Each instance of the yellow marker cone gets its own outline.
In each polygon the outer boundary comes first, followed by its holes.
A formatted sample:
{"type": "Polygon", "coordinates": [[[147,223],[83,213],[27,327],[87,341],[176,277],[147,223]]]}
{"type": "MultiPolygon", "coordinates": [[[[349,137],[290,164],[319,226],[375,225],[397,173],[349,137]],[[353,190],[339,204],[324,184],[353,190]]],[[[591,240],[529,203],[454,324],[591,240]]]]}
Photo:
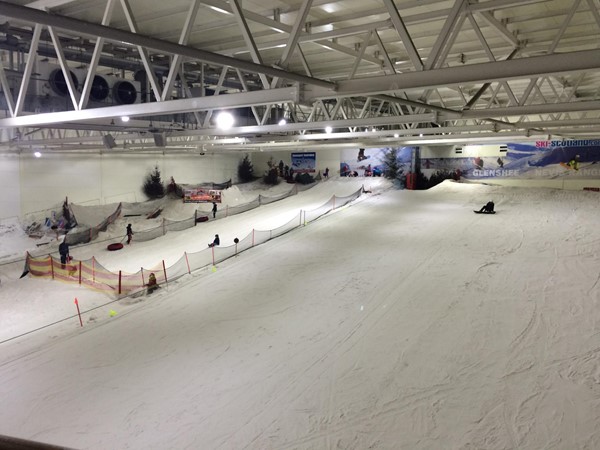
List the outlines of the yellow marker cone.
{"type": "Polygon", "coordinates": [[[117,312],[111,309],[109,312],[109,316],[112,317],[116,316],[117,314],[117,312]]]}
{"type": "Polygon", "coordinates": [[[212,266],[212,272],[216,272],[217,270],[216,266],[212,266]]]}

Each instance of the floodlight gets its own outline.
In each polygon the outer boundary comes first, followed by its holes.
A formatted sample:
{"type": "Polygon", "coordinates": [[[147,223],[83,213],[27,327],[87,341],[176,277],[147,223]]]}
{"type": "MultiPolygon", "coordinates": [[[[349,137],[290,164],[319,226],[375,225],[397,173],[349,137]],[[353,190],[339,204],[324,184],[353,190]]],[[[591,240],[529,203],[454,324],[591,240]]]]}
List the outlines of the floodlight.
{"type": "Polygon", "coordinates": [[[220,129],[225,130],[229,129],[233,126],[234,122],[234,118],[233,115],[227,112],[222,112],[217,115],[216,119],[217,127],[220,129]]]}

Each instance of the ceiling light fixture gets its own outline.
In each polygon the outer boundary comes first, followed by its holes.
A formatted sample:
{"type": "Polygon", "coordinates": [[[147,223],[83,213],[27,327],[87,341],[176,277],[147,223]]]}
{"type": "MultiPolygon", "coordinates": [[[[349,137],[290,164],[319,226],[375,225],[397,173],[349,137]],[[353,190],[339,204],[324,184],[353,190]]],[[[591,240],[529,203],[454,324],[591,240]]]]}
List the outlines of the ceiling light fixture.
{"type": "Polygon", "coordinates": [[[327,126],[325,129],[325,131],[327,134],[331,134],[332,132],[332,128],[331,126],[327,126]]]}
{"type": "Polygon", "coordinates": [[[230,129],[233,125],[235,121],[233,115],[227,112],[222,112],[217,115],[216,120],[217,126],[219,129],[226,130],[230,129]]]}

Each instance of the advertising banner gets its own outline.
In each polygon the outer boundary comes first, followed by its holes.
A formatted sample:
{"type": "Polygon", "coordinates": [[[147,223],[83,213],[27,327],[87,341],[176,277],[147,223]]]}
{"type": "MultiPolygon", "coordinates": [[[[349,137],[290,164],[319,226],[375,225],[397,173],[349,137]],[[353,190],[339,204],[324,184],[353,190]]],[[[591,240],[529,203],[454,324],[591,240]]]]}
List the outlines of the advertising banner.
{"type": "Polygon", "coordinates": [[[291,162],[294,173],[307,173],[316,171],[316,152],[303,152],[301,153],[291,153],[291,162]]]}
{"type": "MultiPolygon", "coordinates": [[[[353,149],[344,149],[341,154],[340,176],[382,176],[384,171],[384,164],[385,154],[392,148],[370,148],[364,149],[357,148],[353,149]]],[[[396,149],[398,165],[401,170],[406,173],[410,170],[413,151],[413,147],[401,147],[396,149]]]]}
{"type": "Polygon", "coordinates": [[[552,140],[538,141],[534,143],[508,143],[501,156],[487,157],[472,155],[467,157],[449,158],[423,158],[420,163],[425,175],[440,171],[458,172],[463,178],[480,180],[493,178],[502,179],[553,179],[566,177],[574,179],[595,179],[600,178],[600,149],[600,139],[583,139],[567,140],[552,140]]]}
{"type": "Polygon", "coordinates": [[[221,203],[221,196],[222,192],[221,190],[201,188],[185,188],[184,191],[184,195],[183,199],[184,203],[213,203],[211,202],[221,203]]]}

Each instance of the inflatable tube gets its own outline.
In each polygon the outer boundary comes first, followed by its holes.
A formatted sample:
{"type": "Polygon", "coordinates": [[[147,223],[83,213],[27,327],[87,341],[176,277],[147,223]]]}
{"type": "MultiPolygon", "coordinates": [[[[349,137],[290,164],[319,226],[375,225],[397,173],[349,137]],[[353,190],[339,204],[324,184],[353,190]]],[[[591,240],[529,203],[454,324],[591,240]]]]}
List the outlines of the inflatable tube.
{"type": "Polygon", "coordinates": [[[121,243],[112,243],[107,246],[107,250],[112,251],[114,251],[119,250],[123,248],[123,244],[121,243]]]}
{"type": "Polygon", "coordinates": [[[197,217],[196,221],[197,223],[201,222],[205,222],[209,220],[208,216],[201,216],[197,217]]]}

